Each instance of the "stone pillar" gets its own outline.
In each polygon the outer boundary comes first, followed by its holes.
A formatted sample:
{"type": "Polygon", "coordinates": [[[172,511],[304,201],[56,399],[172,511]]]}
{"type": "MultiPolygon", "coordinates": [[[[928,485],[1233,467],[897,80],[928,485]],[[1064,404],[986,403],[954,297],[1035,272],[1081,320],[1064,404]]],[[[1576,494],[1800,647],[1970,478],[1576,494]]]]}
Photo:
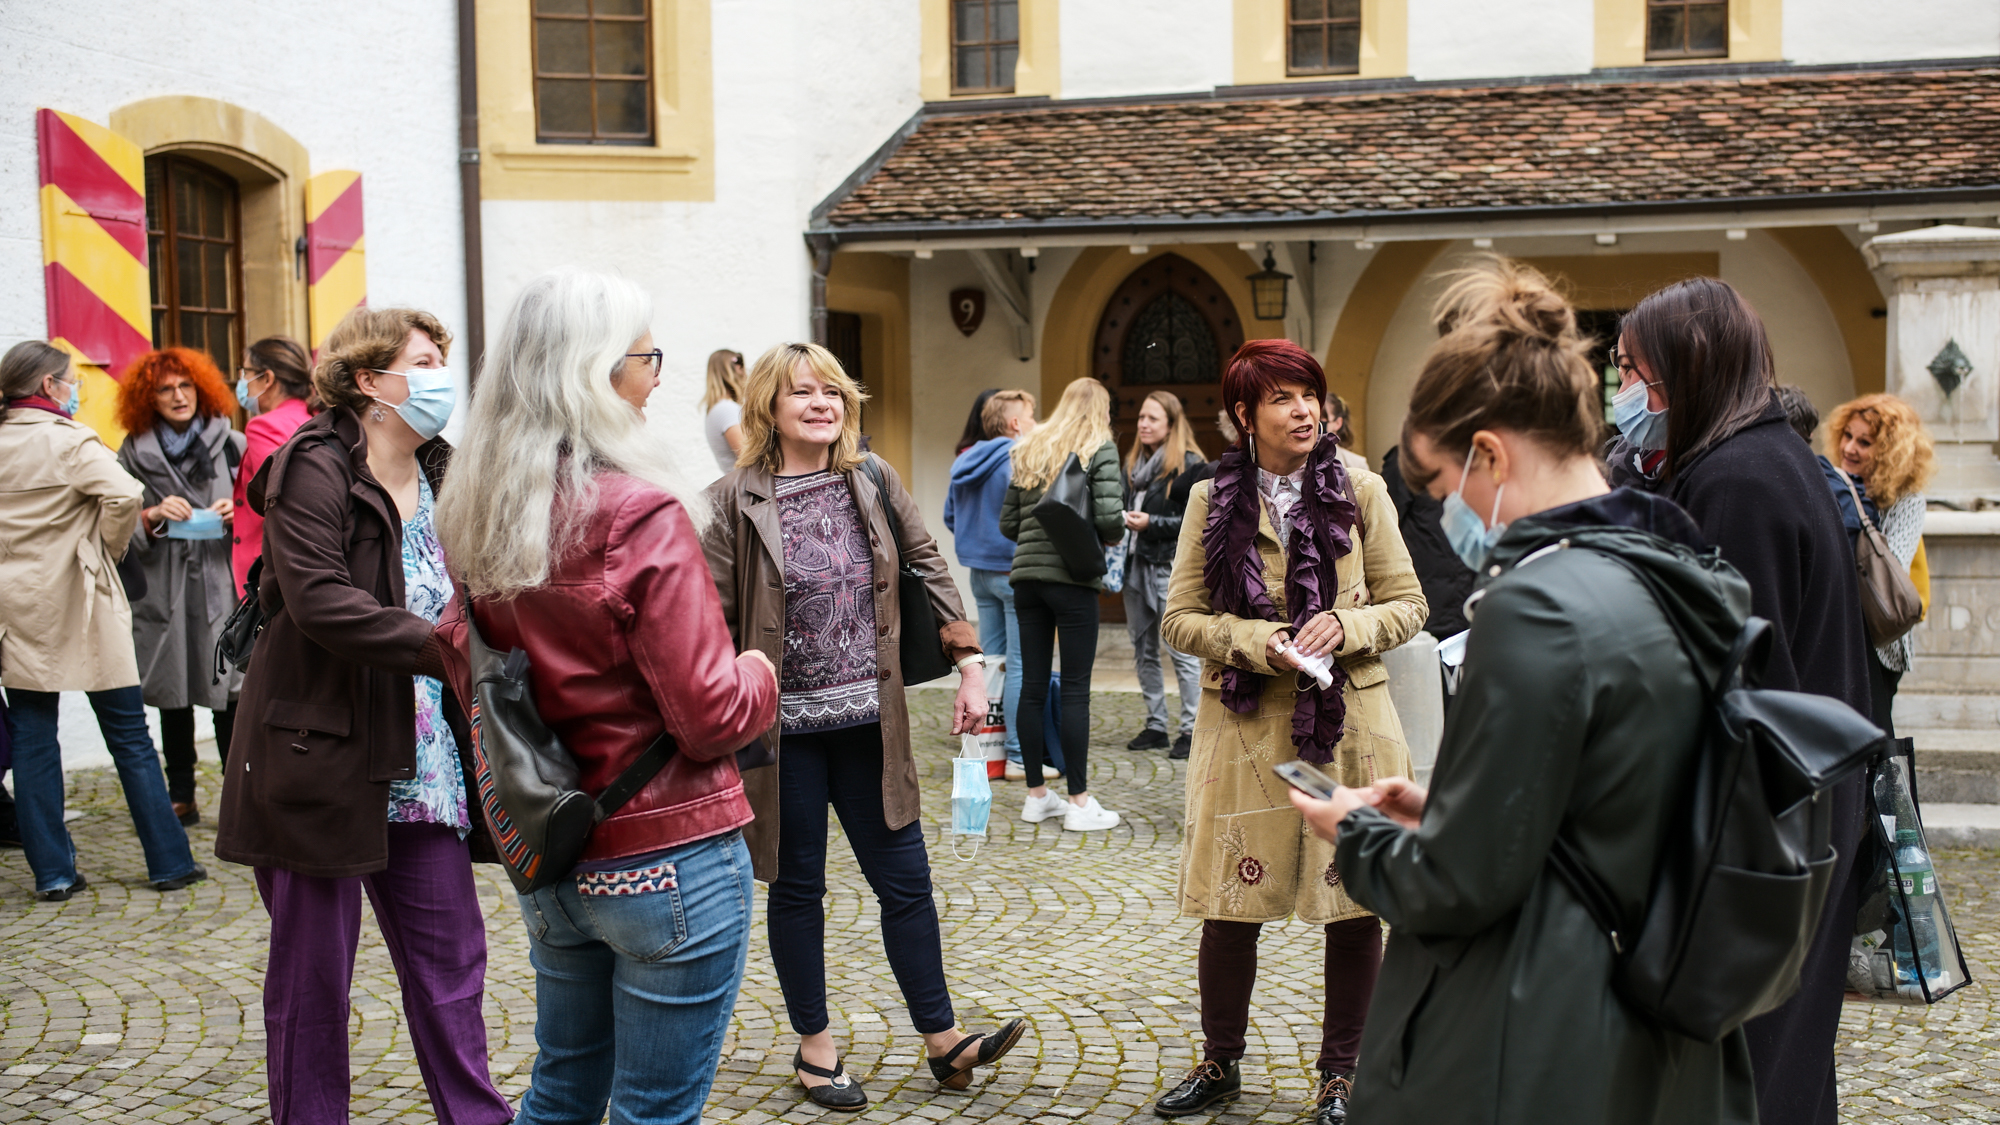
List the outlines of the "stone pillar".
{"type": "Polygon", "coordinates": [[[2000,229],[1944,226],[1915,229],[1872,239],[1861,249],[1888,292],[1888,390],[1917,409],[1936,444],[1938,472],[1925,495],[1964,510],[2000,506],[2000,459],[1995,458],[1994,443],[2000,440],[2000,229]]]}

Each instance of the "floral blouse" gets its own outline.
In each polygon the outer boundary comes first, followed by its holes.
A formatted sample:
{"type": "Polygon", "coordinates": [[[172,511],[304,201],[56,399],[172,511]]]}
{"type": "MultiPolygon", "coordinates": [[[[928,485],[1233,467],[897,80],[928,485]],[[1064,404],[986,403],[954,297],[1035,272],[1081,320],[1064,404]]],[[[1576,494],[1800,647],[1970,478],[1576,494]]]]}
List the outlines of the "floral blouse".
{"type": "MultiPolygon", "coordinates": [[[[390,782],[389,822],[433,823],[456,828],[463,839],[470,831],[467,796],[453,735],[444,717],[441,681],[427,676],[415,676],[416,710],[416,777],[390,782]]],[[[419,510],[403,526],[402,554],[408,610],[435,624],[453,595],[433,521],[434,496],[427,480],[419,473],[419,510]]]]}

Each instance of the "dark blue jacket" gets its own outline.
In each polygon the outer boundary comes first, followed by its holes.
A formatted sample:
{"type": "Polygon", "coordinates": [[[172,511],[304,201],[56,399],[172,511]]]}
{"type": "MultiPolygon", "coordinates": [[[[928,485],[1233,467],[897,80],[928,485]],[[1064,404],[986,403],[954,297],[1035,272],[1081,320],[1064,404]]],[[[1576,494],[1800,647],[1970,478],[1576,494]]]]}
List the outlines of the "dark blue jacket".
{"type": "Polygon", "coordinates": [[[1012,438],[998,437],[981,441],[965,450],[953,463],[950,474],[950,486],[944,510],[944,524],[953,532],[958,562],[970,569],[1005,572],[1012,568],[1016,543],[1000,534],[1000,510],[1011,479],[1011,450],[1015,443],[1012,438]]]}

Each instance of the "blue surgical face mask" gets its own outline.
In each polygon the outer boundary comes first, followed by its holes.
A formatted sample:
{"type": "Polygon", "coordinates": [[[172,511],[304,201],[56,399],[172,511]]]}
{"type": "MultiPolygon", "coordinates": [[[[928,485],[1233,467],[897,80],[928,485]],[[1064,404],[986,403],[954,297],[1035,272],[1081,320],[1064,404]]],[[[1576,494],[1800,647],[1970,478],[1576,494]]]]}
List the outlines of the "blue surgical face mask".
{"type": "Polygon", "coordinates": [[[80,381],[71,381],[70,386],[70,391],[63,408],[67,414],[74,417],[80,409],[80,381]]]}
{"type": "Polygon", "coordinates": [[[1648,387],[1642,380],[1635,380],[1631,385],[1618,392],[1612,399],[1613,420],[1626,440],[1641,450],[1658,451],[1666,448],[1667,430],[1667,410],[1654,411],[1648,408],[1648,387]]]}
{"type": "Polygon", "coordinates": [[[448,368],[415,368],[402,372],[382,371],[378,373],[402,375],[408,382],[409,396],[403,403],[391,407],[418,436],[426,441],[438,436],[449,420],[455,406],[455,388],[448,368]]]}
{"type": "Polygon", "coordinates": [[[256,397],[249,389],[249,379],[239,377],[235,389],[236,397],[248,416],[255,417],[259,412],[259,405],[256,397]]]}
{"type": "Polygon", "coordinates": [[[1504,532],[1506,525],[1497,521],[1497,512],[1504,489],[1504,483],[1496,489],[1490,527],[1477,516],[1464,501],[1462,493],[1471,468],[1471,458],[1469,454],[1457,488],[1443,501],[1442,526],[1452,548],[1468,568],[1476,570],[1504,532]]]}

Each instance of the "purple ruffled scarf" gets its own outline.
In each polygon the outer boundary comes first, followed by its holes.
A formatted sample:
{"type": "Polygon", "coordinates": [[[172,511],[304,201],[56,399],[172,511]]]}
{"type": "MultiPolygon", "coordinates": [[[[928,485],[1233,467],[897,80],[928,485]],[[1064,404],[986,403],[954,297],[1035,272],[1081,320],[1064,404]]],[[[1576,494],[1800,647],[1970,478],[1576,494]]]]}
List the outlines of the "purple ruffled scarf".
{"type": "MultiPolygon", "coordinates": [[[[1337,442],[1331,435],[1323,437],[1307,459],[1302,499],[1290,509],[1285,595],[1294,631],[1310,617],[1328,608],[1338,588],[1334,564],[1353,549],[1350,531],[1359,517],[1351,483],[1336,454],[1337,442]]],[[[1257,468],[1241,448],[1234,448],[1218,460],[1203,537],[1205,581],[1214,611],[1253,620],[1280,620],[1263,579],[1263,561],[1256,548],[1262,503],[1257,484],[1257,468]]],[[[1294,709],[1292,739],[1301,760],[1314,764],[1329,764],[1344,728],[1346,672],[1335,661],[1331,688],[1300,692],[1294,709]]],[[[1238,714],[1256,710],[1267,677],[1243,668],[1225,667],[1220,683],[1223,704],[1238,714]]]]}

